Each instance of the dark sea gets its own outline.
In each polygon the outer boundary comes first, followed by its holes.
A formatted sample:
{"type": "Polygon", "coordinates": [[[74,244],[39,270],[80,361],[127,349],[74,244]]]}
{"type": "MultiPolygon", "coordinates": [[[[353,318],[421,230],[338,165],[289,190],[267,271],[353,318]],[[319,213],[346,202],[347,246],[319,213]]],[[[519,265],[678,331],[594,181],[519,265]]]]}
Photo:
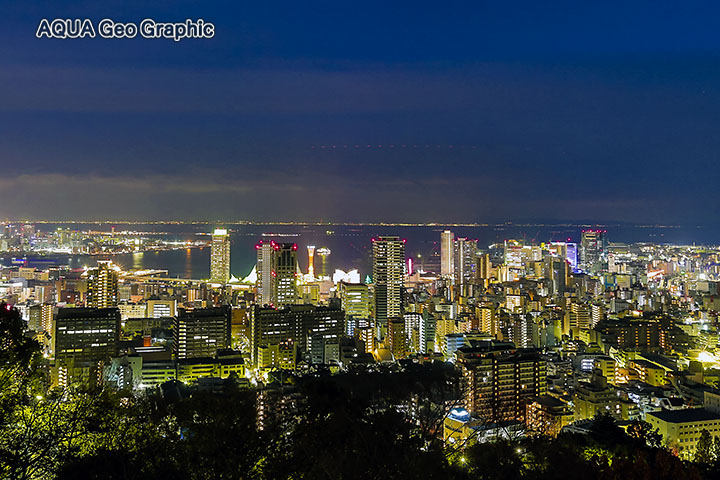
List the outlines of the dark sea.
{"type": "MultiPolygon", "coordinates": [[[[475,226],[308,225],[230,224],[217,226],[230,228],[231,234],[231,270],[234,277],[243,278],[249,274],[255,263],[256,255],[254,247],[260,239],[296,243],[299,248],[299,262],[302,270],[307,271],[308,257],[306,251],[308,244],[316,246],[315,265],[316,274],[323,267],[316,250],[324,246],[332,250],[326,261],[326,271],[329,275],[336,269],[349,270],[357,267],[362,277],[371,272],[371,238],[383,235],[395,235],[406,240],[406,256],[413,257],[416,267],[434,270],[439,263],[440,232],[449,228],[457,236],[478,239],[480,248],[508,239],[516,239],[534,243],[554,241],[580,241],[580,231],[590,225],[548,225],[510,224],[475,226]]],[[[166,269],[171,277],[202,279],[209,277],[209,248],[189,249],[115,255],[112,259],[124,268],[153,269],[166,269]]],[[[593,225],[606,231],[609,242],[633,243],[638,242],[710,245],[720,244],[720,238],[716,231],[701,227],[686,227],[647,225],[618,225],[593,225]]],[[[52,231],[60,226],[74,230],[110,231],[114,225],[117,233],[128,230],[145,232],[149,235],[179,240],[210,239],[204,235],[210,233],[216,225],[202,224],[60,224],[43,223],[35,225],[39,231],[52,231]]],[[[74,267],[90,266],[103,257],[83,255],[55,255],[40,257],[30,254],[27,261],[30,266],[67,265],[74,267]]],[[[12,256],[5,256],[2,261],[8,266],[12,261],[12,256]]]]}

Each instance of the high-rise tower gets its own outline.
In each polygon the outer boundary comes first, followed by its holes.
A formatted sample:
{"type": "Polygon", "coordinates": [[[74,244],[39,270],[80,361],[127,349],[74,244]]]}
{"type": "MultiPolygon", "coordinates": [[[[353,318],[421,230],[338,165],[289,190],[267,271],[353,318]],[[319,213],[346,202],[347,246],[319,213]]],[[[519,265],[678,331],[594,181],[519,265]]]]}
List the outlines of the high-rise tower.
{"type": "Polygon", "coordinates": [[[274,304],[273,293],[274,252],[274,242],[265,242],[261,241],[256,245],[257,257],[256,269],[257,279],[257,294],[256,303],[261,306],[274,304]]]}
{"type": "Polygon", "coordinates": [[[100,260],[95,268],[88,269],[86,273],[87,277],[87,306],[94,308],[107,308],[117,306],[118,284],[118,268],[110,260],[104,261],[100,260]]]}
{"type": "Polygon", "coordinates": [[[283,243],[274,245],[274,254],[275,258],[274,263],[275,270],[274,283],[274,293],[275,305],[277,308],[295,304],[298,302],[298,288],[297,275],[298,269],[297,244],[291,243],[283,243]]]}
{"type": "Polygon", "coordinates": [[[210,278],[211,282],[226,283],[230,280],[230,242],[227,230],[218,228],[214,230],[212,237],[210,265],[210,278]]]}
{"type": "Polygon", "coordinates": [[[377,239],[373,239],[373,282],[375,286],[375,318],[379,324],[386,324],[388,319],[392,317],[400,317],[402,313],[402,295],[404,287],[404,274],[405,242],[394,236],[382,236],[377,239]]]}
{"type": "Polygon", "coordinates": [[[454,268],[455,284],[462,285],[473,283],[476,275],[478,259],[477,255],[478,249],[476,240],[460,237],[455,240],[454,251],[454,268]]]}
{"type": "Polygon", "coordinates": [[[454,271],[454,260],[453,256],[454,252],[454,236],[453,232],[449,230],[446,230],[441,233],[441,275],[446,276],[452,275],[454,271]]]}
{"type": "Polygon", "coordinates": [[[265,242],[261,241],[256,245],[257,255],[256,271],[257,275],[257,305],[266,305],[278,308],[284,306],[298,303],[298,284],[297,277],[298,273],[297,244],[287,243],[265,242]]]}
{"type": "Polygon", "coordinates": [[[489,254],[485,253],[478,256],[478,262],[477,273],[476,278],[478,279],[478,283],[485,283],[480,281],[480,279],[490,279],[492,276],[492,263],[489,254]]]}
{"type": "Polygon", "coordinates": [[[589,270],[600,261],[602,256],[606,249],[606,231],[600,230],[583,230],[581,235],[580,262],[582,269],[589,270]]]}
{"type": "Polygon", "coordinates": [[[311,245],[309,245],[308,247],[307,245],[308,257],[308,277],[313,278],[314,278],[314,258],[315,246],[311,245]]]}

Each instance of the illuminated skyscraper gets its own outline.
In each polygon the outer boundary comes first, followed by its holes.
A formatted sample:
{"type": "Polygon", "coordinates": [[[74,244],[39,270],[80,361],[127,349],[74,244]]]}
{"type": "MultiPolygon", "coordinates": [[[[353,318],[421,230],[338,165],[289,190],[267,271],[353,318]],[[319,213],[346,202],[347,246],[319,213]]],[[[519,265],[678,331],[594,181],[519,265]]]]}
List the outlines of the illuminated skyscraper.
{"type": "Polygon", "coordinates": [[[373,239],[373,281],[375,288],[375,318],[379,324],[386,324],[389,317],[400,317],[402,313],[402,295],[404,288],[404,272],[405,242],[394,236],[382,236],[377,239],[373,239]]]}
{"type": "Polygon", "coordinates": [[[42,332],[44,331],[52,334],[53,330],[54,312],[54,305],[50,302],[45,304],[30,305],[28,311],[29,318],[28,323],[28,328],[35,332],[42,332]]]}
{"type": "Polygon", "coordinates": [[[274,266],[275,270],[274,281],[274,292],[275,306],[278,308],[298,303],[298,288],[297,275],[298,269],[297,244],[291,243],[274,244],[274,266]]]}
{"type": "Polygon", "coordinates": [[[484,282],[480,280],[486,280],[492,278],[492,263],[489,254],[485,253],[486,254],[479,255],[478,260],[477,275],[478,283],[481,284],[484,282]]]}
{"type": "Polygon", "coordinates": [[[265,242],[261,241],[256,245],[257,257],[256,269],[257,279],[257,294],[256,303],[261,306],[266,305],[271,305],[275,302],[273,298],[274,260],[275,242],[265,242]]]}
{"type": "Polygon", "coordinates": [[[509,268],[514,269],[523,269],[522,252],[522,247],[517,241],[513,240],[505,240],[504,245],[504,262],[509,268]]]}
{"type": "Polygon", "coordinates": [[[578,260],[577,243],[567,243],[567,253],[566,258],[570,265],[571,269],[576,269],[578,265],[578,260]]]}
{"type": "Polygon", "coordinates": [[[446,230],[441,233],[441,275],[446,276],[452,275],[454,271],[454,244],[453,246],[454,236],[453,232],[449,230],[446,230]]]}
{"type": "Polygon", "coordinates": [[[355,337],[363,342],[364,346],[364,353],[372,353],[375,349],[375,328],[372,326],[365,326],[363,327],[357,327],[355,330],[355,337]]]}
{"type": "Polygon", "coordinates": [[[87,301],[86,306],[94,308],[107,308],[117,306],[118,284],[118,268],[110,261],[104,261],[100,260],[95,268],[88,269],[86,273],[87,277],[87,301]]]}
{"type": "Polygon", "coordinates": [[[230,279],[230,241],[228,233],[226,229],[215,229],[212,236],[211,253],[210,279],[212,282],[227,283],[230,279]]]}
{"type": "Polygon", "coordinates": [[[473,283],[476,274],[478,258],[477,255],[477,240],[473,240],[465,238],[457,238],[454,243],[454,269],[455,283],[458,285],[473,283]]]}
{"type": "Polygon", "coordinates": [[[572,270],[576,269],[578,265],[578,259],[577,244],[568,242],[552,242],[550,246],[550,252],[555,256],[561,259],[565,259],[569,264],[572,270]]]}
{"type": "Polygon", "coordinates": [[[552,242],[550,245],[549,250],[551,254],[558,258],[566,258],[567,254],[567,244],[563,242],[552,242]]]}
{"type": "Polygon", "coordinates": [[[265,242],[261,241],[256,245],[257,259],[256,269],[257,275],[257,305],[266,305],[278,308],[298,303],[298,271],[297,244],[287,243],[265,242]]]}
{"type": "Polygon", "coordinates": [[[565,258],[560,258],[549,256],[545,260],[545,277],[551,281],[553,295],[558,295],[562,296],[570,282],[570,273],[569,264],[565,258]]]}
{"type": "Polygon", "coordinates": [[[583,269],[589,270],[600,261],[603,254],[606,248],[606,231],[602,230],[583,230],[582,232],[580,254],[580,264],[583,269]]]}

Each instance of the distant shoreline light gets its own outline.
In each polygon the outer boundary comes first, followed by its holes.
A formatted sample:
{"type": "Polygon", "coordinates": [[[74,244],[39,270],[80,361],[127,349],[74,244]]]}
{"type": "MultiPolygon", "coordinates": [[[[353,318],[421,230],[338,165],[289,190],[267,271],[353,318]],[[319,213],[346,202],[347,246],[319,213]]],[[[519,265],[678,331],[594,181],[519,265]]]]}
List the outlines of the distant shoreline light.
{"type": "MultiPolygon", "coordinates": [[[[452,223],[434,222],[354,222],[332,221],[264,221],[237,220],[219,222],[227,225],[270,226],[362,226],[399,227],[478,227],[501,228],[524,227],[552,227],[575,228],[613,228],[622,227],[645,228],[666,228],[670,229],[691,228],[706,228],[702,225],[654,224],[630,223],[609,223],[605,222],[593,223],[584,222],[580,223],[563,222],[555,223],[531,223],[523,222],[483,223],[461,222],[452,223]]],[[[5,219],[0,222],[4,224],[22,223],[49,224],[66,224],[107,225],[115,224],[124,225],[215,225],[219,221],[192,220],[62,220],[39,219],[5,219]]]]}

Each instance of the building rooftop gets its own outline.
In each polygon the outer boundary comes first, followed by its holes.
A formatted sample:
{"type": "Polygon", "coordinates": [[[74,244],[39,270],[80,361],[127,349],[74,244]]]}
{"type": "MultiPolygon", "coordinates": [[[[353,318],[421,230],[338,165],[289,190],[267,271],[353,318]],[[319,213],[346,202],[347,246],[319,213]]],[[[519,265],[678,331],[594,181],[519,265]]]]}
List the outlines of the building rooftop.
{"type": "Polygon", "coordinates": [[[533,401],[538,403],[546,407],[551,408],[560,408],[567,407],[567,403],[559,399],[549,395],[542,395],[534,398],[533,397],[533,401]]]}
{"type": "Polygon", "coordinates": [[[720,420],[720,415],[704,409],[702,408],[690,408],[692,409],[672,410],[666,410],[655,412],[648,412],[647,414],[669,423],[684,423],[705,421],[712,420],[720,420]]]}
{"type": "Polygon", "coordinates": [[[630,361],[633,363],[638,366],[641,367],[649,369],[662,369],[662,367],[655,364],[649,361],[641,359],[635,359],[630,361]]]}

